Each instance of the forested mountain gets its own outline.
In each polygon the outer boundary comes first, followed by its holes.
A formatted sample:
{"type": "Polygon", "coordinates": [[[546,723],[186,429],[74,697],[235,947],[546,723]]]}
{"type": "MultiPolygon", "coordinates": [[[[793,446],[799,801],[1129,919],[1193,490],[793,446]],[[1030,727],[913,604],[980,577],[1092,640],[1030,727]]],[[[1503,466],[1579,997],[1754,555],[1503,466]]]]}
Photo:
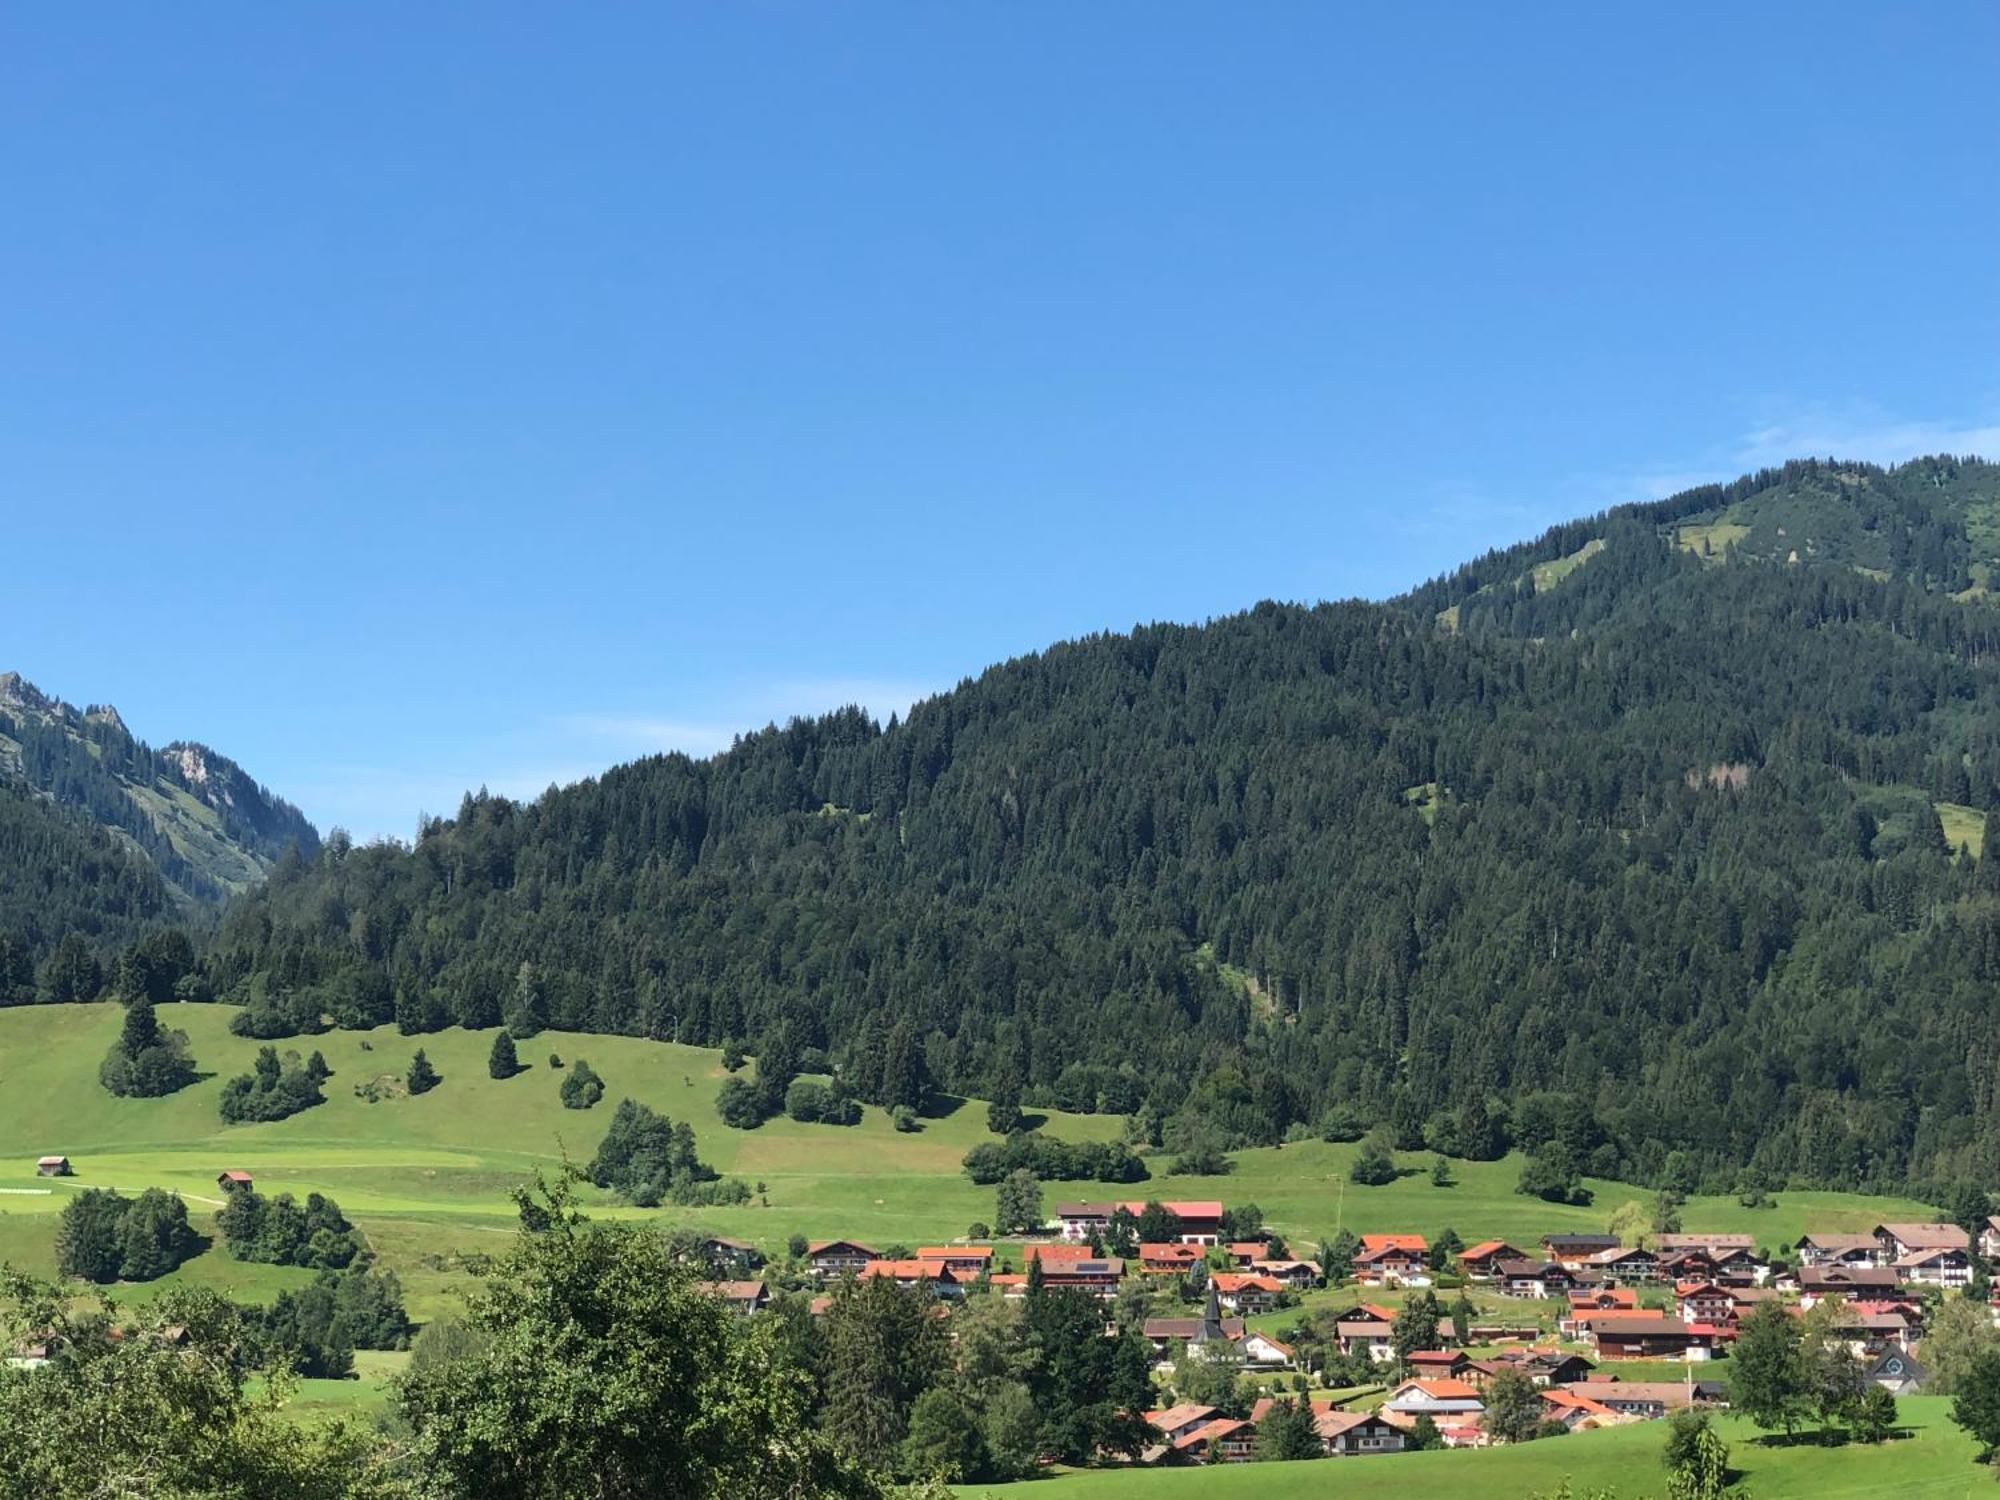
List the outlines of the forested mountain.
{"type": "Polygon", "coordinates": [[[193,903],[215,904],[259,881],[294,844],[308,860],[318,852],[317,834],[301,813],[260,786],[234,763],[199,744],[180,741],[156,751],[132,736],[113,707],[95,705],[78,710],[10,672],[0,674],[0,933],[24,940],[38,956],[69,930],[108,940],[120,939],[193,903]]]}
{"type": "Polygon", "coordinates": [[[263,1001],[284,992],[355,1024],[394,1016],[412,1032],[519,1016],[565,1026],[826,1053],[864,1098],[901,1092],[914,1053],[942,1087],[1138,1114],[1144,1132],[1233,1143],[1385,1120],[1400,1143],[1495,1155],[1510,1139],[1609,1175],[1713,1185],[1737,1178],[1868,1186],[2000,1170],[2000,866],[1973,859],[2000,792],[2000,614],[1983,599],[2000,507],[2000,468],[1940,458],[1895,469],[1804,463],[1571,524],[1384,604],[1263,605],[1202,626],[1157,625],[1069,642],[1000,666],[880,727],[854,710],[752,734],[712,761],[656,756],[524,805],[481,794],[405,848],[329,846],[234,906],[206,959],[217,993],[263,1001]]]}

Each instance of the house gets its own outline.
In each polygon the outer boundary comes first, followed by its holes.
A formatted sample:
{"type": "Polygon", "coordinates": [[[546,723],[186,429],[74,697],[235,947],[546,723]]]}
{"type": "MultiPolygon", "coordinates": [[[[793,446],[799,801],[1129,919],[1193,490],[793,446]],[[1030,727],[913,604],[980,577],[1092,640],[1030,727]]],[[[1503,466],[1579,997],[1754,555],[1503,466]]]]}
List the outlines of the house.
{"type": "Polygon", "coordinates": [[[1178,1242],[1150,1242],[1139,1245],[1139,1265],[1142,1273],[1152,1275],[1185,1275],[1189,1267],[1203,1259],[1203,1252],[1200,1247],[1178,1242]]]}
{"type": "MultiPolygon", "coordinates": [[[[1329,1456],[1348,1456],[1402,1451],[1407,1443],[1402,1430],[1373,1413],[1341,1410],[1329,1399],[1313,1399],[1309,1405],[1323,1450],[1329,1456]]],[[[1262,1397],[1253,1405],[1250,1416],[1253,1425],[1260,1423],[1276,1403],[1276,1398],[1262,1397]]]]}
{"type": "Polygon", "coordinates": [[[1058,1262],[1069,1262],[1092,1259],[1096,1254],[1088,1244],[1064,1242],[1024,1245],[1022,1255],[1024,1265],[1038,1260],[1044,1262],[1045,1271],[1049,1265],[1058,1262]]]}
{"type": "Polygon", "coordinates": [[[1872,1360],[1891,1350],[1909,1351],[1912,1331],[1911,1323],[1898,1312],[1887,1311],[1872,1305],[1836,1304],[1837,1311],[1831,1322],[1830,1331],[1845,1341],[1850,1351],[1857,1359],[1872,1360]]]}
{"type": "MultiPolygon", "coordinates": [[[[1086,1241],[1108,1229],[1113,1214],[1121,1207],[1136,1220],[1147,1206],[1143,1201],[1057,1203],[1056,1213],[1061,1239],[1072,1242],[1086,1241]]],[[[1220,1239],[1223,1206],[1218,1200],[1180,1200],[1161,1204],[1181,1222],[1177,1238],[1184,1243],[1215,1245],[1220,1239]]]]}
{"type": "Polygon", "coordinates": [[[1195,1462],[1247,1462],[1252,1458],[1256,1430],[1253,1424],[1245,1420],[1217,1417],[1175,1443],[1175,1451],[1185,1460],[1195,1462]]]}
{"type": "Polygon", "coordinates": [[[1701,1324],[1730,1325],[1740,1322],[1749,1310],[1759,1303],[1773,1299],[1777,1294],[1774,1289],[1708,1281],[1676,1283],[1677,1308],[1684,1321],[1701,1324]]]}
{"type": "Polygon", "coordinates": [[[1989,1261],[2000,1259],[2000,1215],[1989,1216],[1979,1235],[1979,1246],[1981,1255],[1989,1261]]]}
{"type": "Polygon", "coordinates": [[[1930,1285],[1953,1289],[1966,1287],[1972,1279],[1972,1260],[1966,1248],[1941,1247],[1917,1252],[1896,1258],[1891,1267],[1901,1281],[1914,1285],[1930,1285]]]}
{"type": "Polygon", "coordinates": [[[1286,1288],[1273,1278],[1252,1274],[1219,1272],[1210,1277],[1210,1284],[1217,1294],[1223,1307],[1235,1312],[1251,1314],[1269,1310],[1286,1288]]]}
{"type": "Polygon", "coordinates": [[[1591,1380],[1570,1383],[1565,1389],[1622,1415],[1653,1419],[1664,1417],[1669,1412],[1691,1404],[1714,1404],[1722,1399],[1720,1382],[1629,1382],[1617,1380],[1591,1380]]]}
{"type": "Polygon", "coordinates": [[[767,1284],[761,1280],[726,1280],[702,1282],[703,1289],[730,1304],[735,1311],[747,1316],[760,1310],[768,1304],[769,1298],[767,1284]]]}
{"type": "Polygon", "coordinates": [[[1344,1354],[1366,1353],[1376,1363],[1387,1363],[1394,1358],[1390,1323],[1367,1320],[1340,1320],[1335,1326],[1338,1343],[1344,1354]]]}
{"type": "Polygon", "coordinates": [[[1525,1260],[1531,1258],[1508,1242],[1501,1240],[1487,1240],[1461,1251],[1458,1258],[1461,1269],[1469,1279],[1483,1281],[1495,1279],[1499,1262],[1525,1260]]]}
{"type": "Polygon", "coordinates": [[[1809,1308],[1827,1296],[1859,1296],[1882,1292],[1893,1293],[1897,1286],[1897,1272],[1888,1266],[1852,1266],[1845,1264],[1802,1266],[1797,1277],[1800,1293],[1799,1306],[1809,1308]]]}
{"type": "Polygon", "coordinates": [[[964,1295],[964,1287],[952,1271],[939,1262],[914,1259],[887,1260],[875,1259],[863,1266],[857,1274],[863,1279],[892,1278],[901,1288],[922,1287],[940,1296],[957,1298],[964,1295]]]}
{"type": "Polygon", "coordinates": [[[1615,1247],[1584,1257],[1582,1269],[1598,1272],[1621,1282],[1650,1282],[1658,1277],[1658,1259],[1652,1252],[1641,1247],[1615,1247]]]}
{"type": "Polygon", "coordinates": [[[1905,1350],[1893,1349],[1884,1352],[1865,1372],[1865,1379],[1890,1391],[1892,1395],[1901,1396],[1919,1394],[1927,1373],[1915,1357],[1905,1350]]]}
{"type": "Polygon", "coordinates": [[[1354,1258],[1356,1278],[1367,1285],[1429,1285],[1428,1246],[1424,1236],[1417,1234],[1367,1234],[1362,1236],[1361,1248],[1354,1258]]]}
{"type": "Polygon", "coordinates": [[[1570,1271],[1554,1261],[1523,1260],[1500,1262],[1495,1271],[1499,1290],[1510,1296],[1539,1299],[1566,1294],[1575,1282],[1570,1271]]]}
{"type": "Polygon", "coordinates": [[[1374,1413],[1330,1409],[1321,1414],[1316,1407],[1314,1427],[1328,1456],[1353,1456],[1399,1452],[1407,1445],[1403,1432],[1374,1413]]]}
{"type": "Polygon", "coordinates": [[[1223,1247],[1232,1264],[1239,1269],[1247,1269],[1255,1262],[1266,1257],[1268,1247],[1264,1241],[1240,1241],[1230,1243],[1223,1247]]]}
{"type": "Polygon", "coordinates": [[[1873,1234],[1813,1232],[1803,1236],[1793,1247],[1797,1253],[1801,1269],[1830,1265],[1865,1266],[1877,1263],[1881,1246],[1873,1234]]]}
{"type": "Polygon", "coordinates": [[[942,1265],[962,1282],[976,1280],[990,1270],[995,1252],[988,1246],[920,1246],[915,1253],[915,1259],[942,1265]]]}
{"type": "Polygon", "coordinates": [[[1426,1414],[1441,1424],[1450,1417],[1477,1419],[1485,1410],[1480,1392],[1466,1381],[1448,1378],[1409,1378],[1395,1387],[1383,1403],[1383,1410],[1412,1418],[1426,1414]]]}
{"type": "Polygon", "coordinates": [[[1245,1366],[1253,1370],[1278,1370],[1290,1368],[1296,1360],[1296,1351],[1290,1346],[1269,1335],[1253,1331],[1244,1334],[1233,1342],[1235,1353],[1245,1366]]]}
{"type": "Polygon", "coordinates": [[[1123,1258],[1041,1259],[1043,1285],[1051,1288],[1064,1286],[1079,1287],[1107,1297],[1113,1295],[1126,1270],[1123,1258]]]}
{"type": "Polygon", "coordinates": [[[1705,1326],[1690,1325],[1677,1318],[1635,1316],[1627,1314],[1588,1321],[1588,1336],[1600,1358],[1625,1358],[1648,1359],[1677,1358],[1693,1361],[1710,1358],[1717,1336],[1705,1326]]]}
{"type": "Polygon", "coordinates": [[[62,1347],[63,1341],[55,1336],[45,1333],[31,1336],[15,1345],[4,1361],[7,1368],[22,1370],[35,1370],[46,1366],[62,1347]]]}
{"type": "Polygon", "coordinates": [[[1539,1387],[1562,1385],[1589,1379],[1596,1365],[1583,1354],[1554,1349],[1528,1350],[1518,1366],[1539,1387]]]}
{"type": "Polygon", "coordinates": [[[37,1175],[44,1177],[63,1177],[73,1175],[73,1168],[69,1158],[62,1155],[44,1155],[37,1160],[37,1175]]]}
{"type": "Polygon", "coordinates": [[[1215,1407],[1194,1403],[1181,1403],[1169,1408],[1149,1411],[1144,1414],[1145,1421],[1159,1433],[1166,1444],[1171,1445],[1180,1439],[1198,1430],[1217,1416],[1215,1407]]]}
{"type": "Polygon", "coordinates": [[[862,1243],[838,1240],[809,1242],[807,1253],[807,1259],[813,1274],[823,1279],[849,1273],[858,1273],[865,1266],[879,1258],[875,1249],[862,1243]]]}
{"type": "Polygon", "coordinates": [[[752,1269],[762,1265],[765,1258],[755,1245],[747,1241],[719,1235],[708,1235],[701,1242],[702,1251],[710,1263],[718,1265],[732,1265],[742,1269],[752,1269]]]}
{"type": "Polygon", "coordinates": [[[1721,1274],[1716,1257],[1708,1250],[1697,1248],[1685,1248],[1661,1253],[1657,1260],[1657,1274],[1661,1279],[1677,1282],[1704,1282],[1719,1281],[1721,1274]]]}
{"type": "Polygon", "coordinates": [[[1737,1252],[1755,1253],[1755,1237],[1746,1233],[1690,1232],[1669,1232],[1652,1236],[1652,1248],[1659,1253],[1699,1248],[1718,1258],[1737,1252]]]}
{"type": "Polygon", "coordinates": [[[1571,1233],[1545,1235],[1540,1242],[1541,1249],[1547,1258],[1572,1271],[1579,1269],[1587,1258],[1619,1246],[1619,1238],[1610,1234],[1571,1233]]]}
{"type": "Polygon", "coordinates": [[[1404,1357],[1412,1374],[1425,1377],[1465,1378],[1472,1361],[1463,1350],[1415,1350],[1404,1357]]]}
{"type": "Polygon", "coordinates": [[[1640,1312],[1635,1291],[1625,1288],[1595,1287],[1587,1289],[1573,1289],[1567,1293],[1567,1307],[1558,1324],[1558,1331],[1567,1336],[1579,1338],[1589,1318],[1618,1314],[1630,1314],[1640,1312]]]}
{"type": "Polygon", "coordinates": [[[216,1180],[218,1188],[225,1192],[240,1190],[250,1190],[253,1186],[253,1178],[250,1172],[238,1169],[232,1169],[221,1172],[216,1180]]]}
{"type": "Polygon", "coordinates": [[[1100,1236],[1108,1229],[1112,1213],[1116,1205],[1109,1202],[1066,1202],[1056,1204],[1055,1212],[1061,1238],[1070,1242],[1089,1241],[1094,1235],[1100,1236]]]}
{"type": "Polygon", "coordinates": [[[1311,1288],[1318,1283],[1318,1269],[1312,1262],[1295,1260],[1257,1260],[1250,1263],[1249,1268],[1253,1273],[1267,1277],[1294,1291],[1303,1291],[1311,1288]]]}
{"type": "Polygon", "coordinates": [[[1554,1388],[1541,1390],[1544,1420],[1553,1422],[1571,1432],[1624,1423],[1633,1419],[1594,1399],[1565,1389],[1554,1388]]]}
{"type": "Polygon", "coordinates": [[[1891,1264],[1925,1252],[1937,1250],[1954,1250],[1969,1253],[1971,1246],[1970,1237],[1963,1228],[1955,1224],[1933,1223],[1883,1223],[1871,1231],[1878,1247],[1876,1258],[1878,1264],[1891,1264]]]}

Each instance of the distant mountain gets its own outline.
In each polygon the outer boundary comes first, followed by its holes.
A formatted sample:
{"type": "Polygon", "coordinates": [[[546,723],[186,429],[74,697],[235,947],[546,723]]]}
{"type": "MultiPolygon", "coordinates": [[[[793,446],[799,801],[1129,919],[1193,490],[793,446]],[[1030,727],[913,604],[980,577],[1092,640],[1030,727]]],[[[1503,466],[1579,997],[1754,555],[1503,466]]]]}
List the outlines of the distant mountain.
{"type": "Polygon", "coordinates": [[[50,907],[78,902],[89,909],[105,889],[122,892],[104,918],[114,927],[167,914],[177,905],[214,905],[256,884],[294,845],[306,860],[317,854],[318,833],[298,810],[269,792],[232,761],[198,743],[181,741],[156,750],[133,737],[114,708],[95,704],[79,710],[10,672],[0,674],[0,810],[18,843],[17,858],[0,862],[0,922],[9,908],[40,904],[38,926],[48,927],[50,907]],[[24,853],[31,846],[41,851],[32,861],[24,853]]]}
{"type": "Polygon", "coordinates": [[[1679,1187],[1891,1184],[2000,1176],[2000,858],[1979,859],[1989,830],[2000,840],[1999,468],[1943,457],[1900,467],[1804,462],[1566,524],[1384,603],[1266,604],[1201,626],[1157,625],[1074,641],[993,668],[882,727],[855,709],[752,734],[713,760],[655,756],[528,803],[476,796],[405,849],[331,847],[237,902],[207,954],[217,992],[360,1025],[394,1017],[409,1031],[516,1020],[712,1043],[738,1037],[790,1065],[831,1063],[861,1098],[903,1099],[924,1072],[950,1090],[1126,1113],[1169,1145],[1229,1144],[1381,1124],[1399,1147],[1489,1156],[1510,1142],[1537,1152],[1557,1192],[1576,1170],[1679,1187]]]}

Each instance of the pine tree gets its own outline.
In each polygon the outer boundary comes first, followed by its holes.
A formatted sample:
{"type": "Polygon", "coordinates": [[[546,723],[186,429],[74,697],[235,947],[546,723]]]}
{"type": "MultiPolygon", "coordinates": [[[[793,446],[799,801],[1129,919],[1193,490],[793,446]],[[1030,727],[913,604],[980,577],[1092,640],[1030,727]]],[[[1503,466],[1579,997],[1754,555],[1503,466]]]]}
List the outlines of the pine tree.
{"type": "Polygon", "coordinates": [[[514,1040],[510,1033],[504,1030],[496,1036],[489,1058],[489,1074],[493,1079],[502,1080],[510,1078],[520,1071],[514,1040]]]}
{"type": "Polygon", "coordinates": [[[440,1081],[440,1076],[428,1059],[424,1050],[419,1048],[413,1057],[406,1075],[406,1087],[410,1095],[420,1095],[434,1088],[440,1081]]]}

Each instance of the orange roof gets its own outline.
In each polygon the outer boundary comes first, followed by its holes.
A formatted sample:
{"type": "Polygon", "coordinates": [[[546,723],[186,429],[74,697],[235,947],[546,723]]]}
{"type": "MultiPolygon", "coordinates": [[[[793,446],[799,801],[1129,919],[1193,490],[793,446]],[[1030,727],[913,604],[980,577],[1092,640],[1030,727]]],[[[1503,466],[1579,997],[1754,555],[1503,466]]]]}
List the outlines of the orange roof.
{"type": "Polygon", "coordinates": [[[1270,1277],[1256,1274],[1218,1273],[1210,1278],[1219,1293],[1230,1293],[1247,1290],[1259,1290],[1275,1293],[1283,1290],[1282,1284],[1270,1277]]]}
{"type": "Polygon", "coordinates": [[[1146,1242],[1139,1246],[1141,1259],[1175,1259],[1191,1262],[1203,1258],[1203,1247],[1177,1242],[1146,1242]]]}
{"type": "Polygon", "coordinates": [[[1510,1250],[1514,1248],[1505,1240],[1487,1240],[1463,1250],[1460,1254],[1461,1260],[1472,1260],[1489,1256],[1501,1250],[1510,1250]]]}
{"type": "Polygon", "coordinates": [[[1428,1247],[1425,1237],[1419,1234],[1390,1233],[1386,1234],[1365,1234],[1360,1238],[1364,1252],[1378,1252],[1391,1249],[1413,1251],[1419,1253],[1426,1251],[1428,1247]]]}
{"type": "Polygon", "coordinates": [[[1039,1260],[1044,1261],[1068,1261],[1087,1260],[1099,1258],[1087,1243],[1057,1243],[1023,1246],[1023,1263],[1039,1260]]]}
{"type": "Polygon", "coordinates": [[[861,1268],[860,1274],[865,1277],[928,1278],[950,1279],[950,1272],[937,1263],[919,1259],[897,1260],[886,1260],[878,1259],[869,1262],[861,1268]]]}
{"type": "Polygon", "coordinates": [[[1544,1401],[1554,1406],[1578,1410],[1597,1416],[1615,1417],[1619,1414],[1598,1401],[1563,1388],[1545,1388],[1538,1393],[1544,1401]]]}
{"type": "Polygon", "coordinates": [[[1265,1252],[1265,1242],[1259,1241],[1230,1242],[1225,1248],[1232,1255],[1240,1255],[1255,1258],[1261,1257],[1265,1252]]]}

